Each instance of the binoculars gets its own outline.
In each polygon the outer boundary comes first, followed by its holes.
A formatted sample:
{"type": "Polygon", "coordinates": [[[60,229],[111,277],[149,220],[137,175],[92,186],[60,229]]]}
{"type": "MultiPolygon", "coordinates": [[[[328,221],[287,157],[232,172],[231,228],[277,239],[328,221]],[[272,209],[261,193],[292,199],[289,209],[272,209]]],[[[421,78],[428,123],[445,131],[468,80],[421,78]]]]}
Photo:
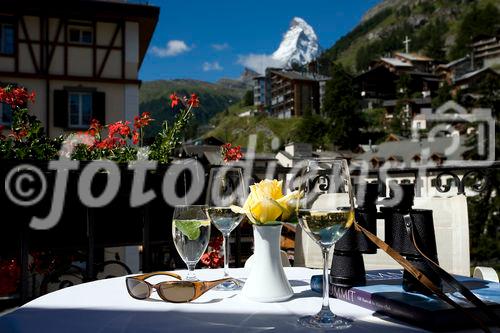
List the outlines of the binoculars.
{"type": "MultiPolygon", "coordinates": [[[[427,261],[415,246],[414,241],[425,256],[438,264],[436,244],[432,214],[432,210],[418,209],[413,209],[414,197],[414,184],[399,184],[398,192],[391,188],[389,198],[384,199],[377,203],[379,195],[379,183],[370,183],[356,188],[357,207],[355,211],[356,221],[363,227],[373,234],[377,234],[377,218],[382,217],[385,223],[385,242],[409,261],[414,266],[428,277],[433,282],[441,288],[440,278],[429,265],[427,261]],[[380,212],[377,211],[377,204],[380,204],[380,212]]],[[[377,247],[361,233],[355,231],[354,228],[350,228],[346,233],[335,245],[332,264],[330,272],[330,284],[345,288],[366,285],[365,268],[362,254],[373,254],[377,252],[377,247]]],[[[403,289],[410,292],[417,292],[428,294],[427,288],[421,287],[418,281],[405,270],[403,274],[403,289]]]]}

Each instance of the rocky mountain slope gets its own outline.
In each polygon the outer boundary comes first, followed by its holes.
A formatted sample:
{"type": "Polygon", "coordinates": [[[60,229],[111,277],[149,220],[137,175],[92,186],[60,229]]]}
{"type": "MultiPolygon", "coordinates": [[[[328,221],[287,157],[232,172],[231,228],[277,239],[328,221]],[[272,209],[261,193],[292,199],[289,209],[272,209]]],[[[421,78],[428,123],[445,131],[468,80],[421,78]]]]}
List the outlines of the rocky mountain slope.
{"type": "MultiPolygon", "coordinates": [[[[453,60],[467,52],[466,47],[466,41],[460,40],[460,35],[469,33],[469,37],[475,31],[465,31],[461,25],[466,16],[476,9],[480,11],[485,9],[488,5],[500,9],[500,1],[496,0],[384,0],[366,12],[357,26],[350,32],[341,38],[331,47],[324,52],[321,57],[321,61],[338,61],[353,71],[363,70],[371,59],[397,51],[404,50],[403,41],[407,35],[411,40],[410,51],[422,53],[436,59],[446,61],[453,60]]],[[[484,28],[481,23],[482,18],[475,21],[473,16],[469,29],[479,31],[484,28]]],[[[493,22],[491,29],[496,29],[493,22]]],[[[489,18],[494,22],[494,18],[489,18]]],[[[500,22],[497,17],[496,21],[500,22]]]]}
{"type": "Polygon", "coordinates": [[[253,89],[253,79],[260,75],[260,74],[246,67],[243,72],[238,79],[226,78],[222,78],[217,81],[217,84],[230,89],[234,89],[243,91],[244,90],[248,90],[253,89]]]}
{"type": "Polygon", "coordinates": [[[301,65],[307,64],[316,58],[320,52],[320,48],[317,35],[312,27],[303,19],[298,17],[294,17],[291,22],[288,30],[284,35],[279,47],[272,55],[271,57],[284,67],[289,67],[295,63],[301,65]]]}

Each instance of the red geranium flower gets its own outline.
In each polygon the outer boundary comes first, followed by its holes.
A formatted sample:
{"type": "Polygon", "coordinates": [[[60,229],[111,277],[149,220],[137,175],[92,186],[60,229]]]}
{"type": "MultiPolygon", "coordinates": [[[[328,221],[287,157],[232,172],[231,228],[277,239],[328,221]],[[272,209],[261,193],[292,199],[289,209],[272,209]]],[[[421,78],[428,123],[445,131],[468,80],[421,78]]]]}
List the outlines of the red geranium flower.
{"type": "Polygon", "coordinates": [[[102,141],[97,143],[96,146],[99,149],[113,149],[118,147],[122,147],[126,145],[126,140],[122,138],[114,137],[108,137],[103,140],[102,141]]]}
{"type": "Polygon", "coordinates": [[[139,116],[135,116],[134,119],[134,127],[137,129],[139,129],[149,125],[152,120],[150,112],[143,112],[139,118],[139,116]]]}
{"type": "Polygon", "coordinates": [[[132,141],[134,145],[138,144],[139,142],[140,134],[137,130],[133,130],[132,135],[132,141]]]}
{"type": "Polygon", "coordinates": [[[199,101],[198,96],[192,92],[191,97],[188,101],[188,103],[191,107],[196,108],[198,108],[200,104],[199,101]]]}
{"type": "Polygon", "coordinates": [[[231,143],[227,143],[221,146],[221,154],[224,161],[225,162],[238,161],[243,157],[243,153],[241,151],[241,146],[234,146],[233,147],[231,143]]]}
{"type": "Polygon", "coordinates": [[[103,127],[97,119],[92,119],[91,122],[89,129],[87,132],[90,135],[95,137],[98,133],[100,133],[103,127]]]}
{"type": "Polygon", "coordinates": [[[29,100],[33,103],[35,103],[35,100],[36,94],[33,90],[33,92],[30,92],[32,93],[28,95],[28,100],[29,100]]]}
{"type": "Polygon", "coordinates": [[[119,134],[122,136],[127,136],[129,135],[131,131],[129,126],[127,126],[131,123],[127,121],[126,122],[122,124],[122,125],[119,129],[119,134]]]}
{"type": "Polygon", "coordinates": [[[108,137],[112,137],[116,134],[118,134],[124,137],[124,136],[128,136],[130,133],[130,128],[129,126],[130,122],[128,121],[122,122],[124,121],[118,121],[118,122],[108,125],[108,131],[109,129],[108,137]]]}
{"type": "Polygon", "coordinates": [[[211,239],[208,245],[209,251],[202,256],[200,260],[202,264],[211,268],[217,268],[222,266],[223,262],[223,256],[220,256],[220,250],[222,246],[223,242],[223,236],[218,236],[211,239]]]}
{"type": "Polygon", "coordinates": [[[178,105],[180,99],[178,97],[175,92],[170,95],[171,105],[172,109],[173,108],[178,105]]]}
{"type": "Polygon", "coordinates": [[[9,105],[13,108],[20,107],[26,105],[28,100],[34,103],[35,99],[35,92],[28,93],[26,89],[21,87],[13,88],[9,86],[6,88],[0,88],[0,101],[9,105]]]}
{"type": "Polygon", "coordinates": [[[26,129],[22,128],[22,129],[14,131],[10,131],[12,132],[8,135],[13,138],[18,141],[21,140],[28,135],[28,131],[26,129]]]}
{"type": "Polygon", "coordinates": [[[222,266],[223,261],[223,257],[219,257],[219,251],[215,251],[213,250],[204,254],[203,255],[200,260],[202,264],[211,268],[218,268],[222,266]]]}

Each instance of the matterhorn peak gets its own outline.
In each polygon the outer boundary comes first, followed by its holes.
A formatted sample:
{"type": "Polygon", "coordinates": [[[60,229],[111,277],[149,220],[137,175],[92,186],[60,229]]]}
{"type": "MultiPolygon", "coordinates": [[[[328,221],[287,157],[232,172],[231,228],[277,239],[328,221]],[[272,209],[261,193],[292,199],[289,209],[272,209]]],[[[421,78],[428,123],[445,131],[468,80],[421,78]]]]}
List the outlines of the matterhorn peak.
{"type": "Polygon", "coordinates": [[[307,64],[316,58],[320,52],[317,35],[312,27],[303,19],[299,17],[295,17],[291,20],[289,30],[285,33],[279,48],[272,54],[272,58],[278,63],[282,64],[283,67],[289,67],[294,63],[301,65],[307,64]]]}
{"type": "Polygon", "coordinates": [[[294,17],[291,22],[290,25],[290,27],[292,27],[296,25],[307,25],[307,22],[303,19],[299,17],[294,17]]]}
{"type": "Polygon", "coordinates": [[[317,39],[316,35],[312,27],[303,19],[299,17],[294,17],[290,23],[290,29],[291,29],[295,27],[299,27],[301,29],[305,31],[312,36],[316,37],[316,39],[317,39]]]}

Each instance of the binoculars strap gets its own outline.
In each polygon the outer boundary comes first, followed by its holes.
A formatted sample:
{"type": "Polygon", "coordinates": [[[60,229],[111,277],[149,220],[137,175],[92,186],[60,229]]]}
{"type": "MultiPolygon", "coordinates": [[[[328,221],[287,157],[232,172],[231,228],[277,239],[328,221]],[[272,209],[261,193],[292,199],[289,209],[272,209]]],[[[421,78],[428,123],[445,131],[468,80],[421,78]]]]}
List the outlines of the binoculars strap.
{"type": "Polygon", "coordinates": [[[491,331],[483,322],[483,321],[472,313],[469,308],[464,308],[450,298],[426,276],[421,271],[416,268],[400,254],[375,235],[360,225],[355,220],[354,225],[355,231],[361,232],[378,247],[389,255],[417,280],[426,288],[437,296],[442,300],[458,310],[478,324],[484,332],[491,332],[491,331]]]}
{"type": "Polygon", "coordinates": [[[429,264],[429,265],[440,278],[457,292],[463,295],[467,300],[485,313],[496,325],[500,327],[500,318],[482,301],[467,288],[450,274],[440,267],[436,262],[431,259],[420,249],[418,245],[421,241],[419,234],[415,230],[413,221],[410,214],[405,214],[403,218],[409,235],[415,248],[419,253],[429,264]]]}

